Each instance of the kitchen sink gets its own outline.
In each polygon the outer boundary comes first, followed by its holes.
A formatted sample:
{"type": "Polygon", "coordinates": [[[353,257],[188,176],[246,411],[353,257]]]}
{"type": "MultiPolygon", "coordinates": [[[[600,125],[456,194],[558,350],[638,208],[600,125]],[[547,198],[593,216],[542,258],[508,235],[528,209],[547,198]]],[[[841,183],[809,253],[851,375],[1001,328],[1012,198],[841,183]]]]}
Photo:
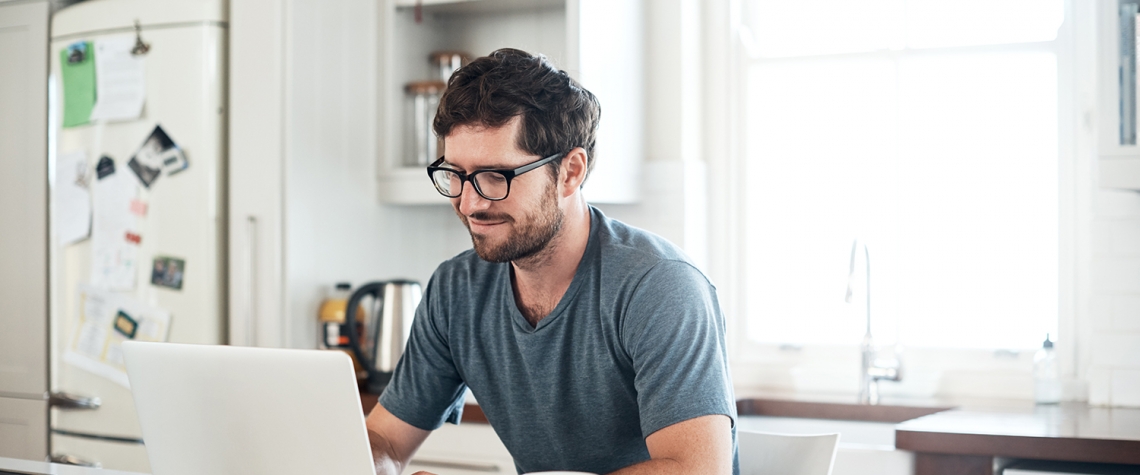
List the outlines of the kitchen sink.
{"type": "Polygon", "coordinates": [[[832,475],[910,475],[914,473],[914,452],[895,449],[895,425],[907,420],[950,409],[947,405],[925,404],[921,401],[878,405],[862,405],[840,398],[815,397],[814,398],[750,398],[738,400],[738,430],[785,434],[809,434],[840,433],[840,438],[832,475]]]}

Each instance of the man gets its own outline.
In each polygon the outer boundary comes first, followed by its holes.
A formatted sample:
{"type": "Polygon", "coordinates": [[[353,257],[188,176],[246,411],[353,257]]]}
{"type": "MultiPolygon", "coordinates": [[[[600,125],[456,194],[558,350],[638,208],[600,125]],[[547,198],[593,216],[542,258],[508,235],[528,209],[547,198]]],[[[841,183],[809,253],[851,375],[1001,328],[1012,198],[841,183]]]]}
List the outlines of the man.
{"type": "Polygon", "coordinates": [[[447,151],[428,171],[439,192],[451,198],[454,209],[471,234],[474,248],[440,265],[425,290],[406,350],[367,424],[378,473],[399,474],[432,429],[460,419],[465,386],[471,389],[491,425],[512,454],[519,472],[565,470],[625,474],[735,474],[735,408],[726,357],[724,321],[711,284],[676,247],[661,238],[609,219],[585,202],[580,189],[591,168],[600,107],[595,97],[541,56],[504,48],[459,69],[451,78],[433,125],[447,151]]]}

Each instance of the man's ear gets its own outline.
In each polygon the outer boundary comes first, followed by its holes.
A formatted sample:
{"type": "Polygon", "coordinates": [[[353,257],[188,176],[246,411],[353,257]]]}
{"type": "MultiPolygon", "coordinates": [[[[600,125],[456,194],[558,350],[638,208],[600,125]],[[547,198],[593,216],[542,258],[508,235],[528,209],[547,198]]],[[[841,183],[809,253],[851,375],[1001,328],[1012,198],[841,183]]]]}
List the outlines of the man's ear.
{"type": "Polygon", "coordinates": [[[563,198],[571,195],[580,188],[586,177],[588,169],[588,156],[585,150],[581,147],[577,147],[569,152],[569,154],[562,160],[559,175],[559,193],[563,198]]]}

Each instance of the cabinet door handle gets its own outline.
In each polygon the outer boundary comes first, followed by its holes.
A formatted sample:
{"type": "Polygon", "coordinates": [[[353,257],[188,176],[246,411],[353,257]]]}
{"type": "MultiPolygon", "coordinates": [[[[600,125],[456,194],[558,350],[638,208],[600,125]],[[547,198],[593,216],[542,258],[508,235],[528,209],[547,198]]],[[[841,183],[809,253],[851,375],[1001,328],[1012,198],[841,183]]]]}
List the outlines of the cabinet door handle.
{"type": "Polygon", "coordinates": [[[247,219],[247,276],[249,285],[247,299],[247,345],[252,346],[258,346],[258,335],[257,308],[258,286],[257,273],[258,269],[257,250],[257,240],[258,222],[256,216],[250,215],[247,219]]]}
{"type": "Polygon", "coordinates": [[[50,457],[50,462],[54,463],[95,468],[102,468],[101,463],[88,461],[73,455],[65,454],[55,454],[50,457]]]}
{"type": "Polygon", "coordinates": [[[98,397],[92,397],[80,396],[63,392],[52,392],[47,394],[48,406],[63,409],[88,410],[98,409],[101,405],[101,399],[98,397]]]}
{"type": "Polygon", "coordinates": [[[499,465],[494,463],[433,459],[415,458],[410,461],[410,465],[419,465],[427,467],[446,468],[458,469],[471,471],[496,473],[501,471],[499,465]]]}

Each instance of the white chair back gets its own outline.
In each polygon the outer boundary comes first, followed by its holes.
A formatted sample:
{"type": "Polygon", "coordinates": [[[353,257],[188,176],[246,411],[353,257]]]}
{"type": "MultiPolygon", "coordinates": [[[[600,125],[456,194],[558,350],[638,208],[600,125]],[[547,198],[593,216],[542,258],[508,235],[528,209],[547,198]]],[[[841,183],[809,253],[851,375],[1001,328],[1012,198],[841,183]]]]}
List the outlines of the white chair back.
{"type": "Polygon", "coordinates": [[[833,465],[840,434],[804,435],[775,434],[745,431],[737,431],[737,438],[740,475],[830,475],[833,465]]]}

